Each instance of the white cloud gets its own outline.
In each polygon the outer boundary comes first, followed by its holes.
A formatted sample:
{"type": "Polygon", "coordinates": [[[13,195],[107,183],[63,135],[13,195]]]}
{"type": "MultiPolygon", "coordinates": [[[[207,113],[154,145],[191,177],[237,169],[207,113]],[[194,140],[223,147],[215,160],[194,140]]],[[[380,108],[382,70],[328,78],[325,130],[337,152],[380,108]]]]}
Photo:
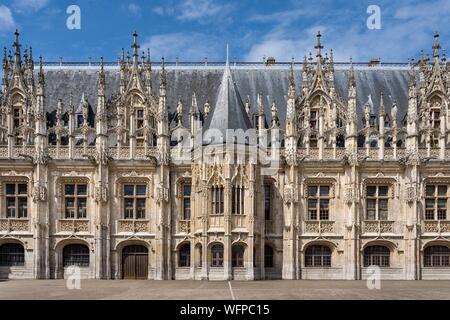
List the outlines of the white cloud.
{"type": "Polygon", "coordinates": [[[225,6],[216,3],[210,0],[198,0],[196,1],[192,0],[186,0],[181,4],[180,9],[180,13],[177,17],[178,20],[196,20],[204,18],[219,15],[217,14],[222,13],[225,6]]]}
{"type": "Polygon", "coordinates": [[[32,12],[36,12],[42,9],[48,5],[49,1],[50,0],[14,0],[12,4],[12,8],[17,12],[22,13],[32,12]]]}
{"type": "Polygon", "coordinates": [[[232,18],[230,14],[234,7],[234,4],[223,4],[219,3],[215,0],[183,0],[176,3],[170,3],[164,6],[158,6],[153,8],[152,11],[156,14],[163,16],[174,16],[176,20],[184,22],[189,21],[195,21],[200,23],[219,22],[223,23],[225,21],[231,22],[232,18]]]}
{"type": "Polygon", "coordinates": [[[169,60],[174,61],[176,57],[179,57],[179,61],[203,61],[206,56],[209,60],[216,59],[221,56],[216,44],[217,44],[216,38],[200,33],[186,32],[180,32],[178,33],[174,33],[154,35],[149,38],[142,44],[142,49],[150,48],[153,61],[154,60],[158,60],[163,56],[169,60]]]}
{"type": "Polygon", "coordinates": [[[16,24],[10,9],[6,6],[4,5],[0,5],[0,32],[12,30],[16,25],[16,24]]]}
{"type": "MultiPolygon", "coordinates": [[[[289,61],[293,56],[297,61],[310,51],[314,50],[316,31],[320,30],[323,36],[322,43],[327,51],[333,47],[335,61],[349,61],[350,56],[355,61],[368,61],[373,57],[381,57],[382,61],[393,61],[398,62],[405,61],[409,57],[418,57],[422,48],[430,52],[433,41],[432,34],[436,31],[441,31],[441,43],[445,46],[445,41],[450,39],[448,34],[442,34],[447,31],[448,17],[450,13],[450,2],[446,0],[435,0],[415,5],[405,2],[386,5],[381,5],[381,12],[382,30],[367,30],[365,19],[369,16],[365,12],[349,11],[344,9],[331,11],[324,8],[320,19],[310,19],[320,21],[321,25],[306,29],[297,24],[296,14],[290,14],[286,11],[263,16],[254,16],[249,19],[258,22],[271,23],[271,28],[262,39],[251,46],[245,58],[249,61],[261,61],[263,56],[273,56],[279,61],[289,61]]],[[[308,16],[302,24],[309,23],[308,16]]]]}
{"type": "Polygon", "coordinates": [[[141,16],[141,7],[138,5],[134,3],[130,3],[127,7],[128,11],[132,14],[136,16],[141,16]]]}

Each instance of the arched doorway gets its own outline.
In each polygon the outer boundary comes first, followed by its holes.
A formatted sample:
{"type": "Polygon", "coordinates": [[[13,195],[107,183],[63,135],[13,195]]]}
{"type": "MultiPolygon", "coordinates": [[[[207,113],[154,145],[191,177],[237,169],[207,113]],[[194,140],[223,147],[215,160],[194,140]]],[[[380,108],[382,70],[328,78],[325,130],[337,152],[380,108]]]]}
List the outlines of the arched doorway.
{"type": "Polygon", "coordinates": [[[148,250],[145,246],[139,245],[130,245],[123,248],[122,253],[122,279],[148,279],[148,250]]]}

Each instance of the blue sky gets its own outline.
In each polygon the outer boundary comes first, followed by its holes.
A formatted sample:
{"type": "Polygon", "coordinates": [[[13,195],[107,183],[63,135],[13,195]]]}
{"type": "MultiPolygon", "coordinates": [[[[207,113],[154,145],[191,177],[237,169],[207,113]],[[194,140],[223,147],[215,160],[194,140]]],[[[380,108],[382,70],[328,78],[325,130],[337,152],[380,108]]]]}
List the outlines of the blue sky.
{"type": "Polygon", "coordinates": [[[32,46],[36,59],[41,53],[46,61],[58,61],[61,55],[65,61],[87,61],[89,57],[97,61],[102,54],[109,61],[115,61],[119,55],[122,47],[130,48],[134,29],[138,32],[142,48],[151,47],[153,60],[159,60],[162,55],[172,61],[177,57],[182,61],[202,61],[206,56],[210,61],[224,60],[226,43],[230,44],[231,56],[236,56],[238,61],[262,61],[264,56],[273,56],[279,61],[290,61],[293,56],[299,62],[304,55],[313,50],[317,29],[323,34],[322,41],[326,51],[333,47],[336,61],[348,61],[350,56],[356,61],[367,61],[372,57],[381,57],[382,61],[406,61],[410,57],[418,57],[422,49],[430,53],[434,34],[437,30],[441,36],[441,44],[443,48],[449,45],[450,0],[413,1],[400,0],[396,1],[374,0],[344,1],[340,0],[288,1],[245,0],[235,1],[203,0],[167,0],[163,1],[149,0],[80,0],[0,0],[0,43],[1,47],[12,45],[15,27],[21,31],[23,44],[32,46]],[[70,30],[66,29],[67,7],[73,3],[81,8],[81,30],[70,30]],[[381,10],[381,30],[369,30],[365,22],[370,15],[366,12],[368,5],[378,5],[381,10]]]}

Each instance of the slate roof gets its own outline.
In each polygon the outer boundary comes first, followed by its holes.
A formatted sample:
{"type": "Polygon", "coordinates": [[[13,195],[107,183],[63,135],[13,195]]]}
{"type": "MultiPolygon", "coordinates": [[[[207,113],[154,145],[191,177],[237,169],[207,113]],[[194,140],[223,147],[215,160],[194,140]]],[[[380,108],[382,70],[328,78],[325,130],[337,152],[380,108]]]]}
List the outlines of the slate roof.
{"type": "Polygon", "coordinates": [[[242,129],[245,131],[253,127],[247,114],[236,84],[233,80],[228,63],[224,71],[218,91],[217,97],[214,108],[213,108],[211,113],[206,120],[204,127],[205,130],[212,129],[217,129],[221,131],[224,136],[227,129],[242,129]]]}
{"type": "MultiPolygon", "coordinates": [[[[272,101],[276,100],[280,125],[284,127],[286,111],[289,66],[267,66],[263,65],[251,66],[230,66],[230,76],[224,85],[224,66],[198,66],[166,67],[167,89],[167,99],[170,121],[175,117],[178,98],[182,100],[184,107],[183,122],[187,127],[189,123],[189,112],[192,95],[195,91],[200,111],[208,99],[211,109],[206,125],[210,127],[219,124],[214,118],[215,108],[223,109],[223,92],[228,91],[228,100],[231,104],[226,113],[233,118],[228,119],[228,125],[233,127],[240,126],[248,126],[247,120],[242,116],[242,100],[250,99],[253,114],[257,112],[257,96],[261,91],[265,108],[266,118],[270,120],[270,109],[272,101]]],[[[364,106],[370,94],[374,105],[374,112],[378,114],[380,94],[383,93],[387,114],[395,100],[399,108],[398,117],[399,124],[407,110],[409,74],[409,68],[401,66],[397,67],[384,67],[355,67],[357,98],[358,122],[361,128],[364,111],[364,106]]],[[[74,104],[79,102],[83,92],[94,112],[97,101],[98,68],[71,67],[51,67],[45,68],[46,93],[46,109],[49,113],[56,109],[59,97],[63,100],[65,110],[67,111],[70,93],[72,93],[74,104]]],[[[335,84],[337,92],[343,100],[347,100],[349,70],[347,66],[335,69],[335,84]]],[[[106,75],[106,98],[119,91],[119,69],[115,67],[107,67],[105,71],[106,75]]],[[[154,95],[158,95],[159,73],[159,68],[154,66],[152,75],[154,95]]],[[[294,71],[297,95],[301,89],[301,66],[296,65],[294,71]]],[[[170,125],[175,127],[176,121],[172,121],[170,125]]]]}

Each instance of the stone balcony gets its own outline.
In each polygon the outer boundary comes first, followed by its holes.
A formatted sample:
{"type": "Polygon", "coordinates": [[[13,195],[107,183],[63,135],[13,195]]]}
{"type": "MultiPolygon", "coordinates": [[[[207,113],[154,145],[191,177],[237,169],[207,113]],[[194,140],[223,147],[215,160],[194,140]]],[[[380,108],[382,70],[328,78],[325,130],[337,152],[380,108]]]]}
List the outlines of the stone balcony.
{"type": "Polygon", "coordinates": [[[89,219],[58,219],[57,222],[56,227],[57,233],[89,233],[91,232],[90,223],[89,219]]]}
{"type": "Polygon", "coordinates": [[[13,232],[30,232],[30,220],[28,219],[5,218],[3,218],[1,219],[0,220],[0,231],[1,233],[6,232],[6,233],[13,232]]]}
{"type": "Polygon", "coordinates": [[[450,233],[450,220],[433,220],[429,221],[423,221],[422,224],[422,233],[450,233]]]}
{"type": "Polygon", "coordinates": [[[303,227],[303,233],[308,234],[312,234],[335,233],[335,222],[333,221],[319,220],[309,220],[303,222],[304,226],[303,227]]]}
{"type": "Polygon", "coordinates": [[[376,221],[363,221],[362,224],[362,233],[374,233],[378,234],[389,233],[395,233],[395,226],[394,221],[390,221],[378,220],[376,221]]]}
{"type": "Polygon", "coordinates": [[[189,220],[181,220],[177,221],[177,233],[184,233],[189,234],[191,231],[191,221],[189,220]]]}
{"type": "Polygon", "coordinates": [[[116,232],[119,233],[151,233],[150,220],[138,219],[121,219],[116,221],[116,232]]]}

